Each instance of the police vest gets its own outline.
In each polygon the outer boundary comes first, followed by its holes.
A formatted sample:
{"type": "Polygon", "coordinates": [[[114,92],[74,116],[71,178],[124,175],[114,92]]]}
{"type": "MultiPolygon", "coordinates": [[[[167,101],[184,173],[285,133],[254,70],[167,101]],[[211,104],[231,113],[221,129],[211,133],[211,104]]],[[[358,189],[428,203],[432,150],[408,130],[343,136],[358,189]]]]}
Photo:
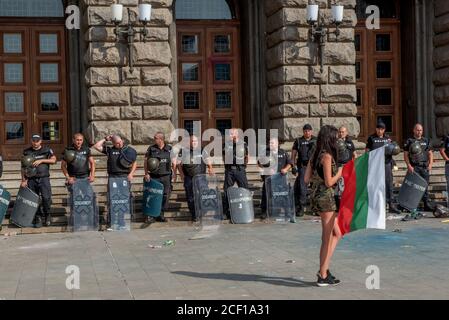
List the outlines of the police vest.
{"type": "Polygon", "coordinates": [[[182,169],[185,176],[193,177],[197,175],[206,173],[206,165],[203,153],[201,149],[197,150],[189,149],[181,149],[182,169]]]}
{"type": "Polygon", "coordinates": [[[78,151],[74,146],[66,148],[66,150],[71,150],[75,151],[75,160],[70,163],[67,163],[67,170],[70,177],[81,178],[86,178],[90,174],[89,157],[91,156],[90,149],[86,147],[81,147],[78,151]]]}
{"type": "MultiPolygon", "coordinates": [[[[35,150],[31,147],[27,149],[24,150],[23,155],[29,155],[33,156],[34,160],[40,160],[47,159],[51,158],[54,154],[53,150],[51,148],[43,146],[39,150],[35,150]]],[[[34,177],[38,178],[49,177],[50,175],[49,168],[49,164],[40,164],[36,169],[36,174],[34,177]]]]}
{"type": "Polygon", "coordinates": [[[232,142],[234,143],[225,143],[225,145],[223,149],[223,155],[225,163],[225,168],[229,169],[232,166],[239,166],[246,167],[245,160],[245,159],[248,154],[248,148],[246,142],[240,142],[236,143],[232,142]],[[228,163],[228,159],[230,154],[232,154],[232,163],[228,163]]]}
{"type": "Polygon", "coordinates": [[[406,149],[408,152],[410,147],[415,141],[419,141],[420,146],[422,151],[420,155],[415,157],[413,157],[410,153],[410,151],[408,154],[410,162],[413,166],[427,166],[429,159],[428,154],[430,141],[426,138],[422,137],[421,139],[411,138],[408,139],[406,145],[406,149]]]}
{"type": "Polygon", "coordinates": [[[307,165],[312,155],[312,152],[314,147],[316,143],[316,138],[312,135],[311,139],[307,140],[303,137],[299,138],[295,141],[294,148],[298,153],[297,164],[298,167],[305,166],[307,165]]]}
{"type": "Polygon", "coordinates": [[[130,171],[130,168],[124,168],[120,163],[121,151],[122,150],[114,147],[106,147],[106,145],[103,149],[103,153],[107,155],[107,166],[108,174],[111,176],[119,177],[123,177],[128,175],[130,171]]]}
{"type": "Polygon", "coordinates": [[[153,145],[148,148],[146,156],[148,158],[157,158],[159,161],[159,166],[157,170],[155,172],[151,173],[151,176],[157,177],[169,175],[172,173],[171,166],[171,155],[172,147],[168,145],[165,145],[161,150],[157,145],[153,145]]]}
{"type": "MultiPolygon", "coordinates": [[[[381,147],[384,147],[386,144],[391,143],[391,139],[389,136],[385,135],[385,136],[381,138],[376,135],[371,135],[368,139],[368,143],[367,148],[371,151],[375,150],[381,147]]],[[[392,156],[385,156],[385,163],[387,164],[391,163],[392,159],[392,156]]]]}

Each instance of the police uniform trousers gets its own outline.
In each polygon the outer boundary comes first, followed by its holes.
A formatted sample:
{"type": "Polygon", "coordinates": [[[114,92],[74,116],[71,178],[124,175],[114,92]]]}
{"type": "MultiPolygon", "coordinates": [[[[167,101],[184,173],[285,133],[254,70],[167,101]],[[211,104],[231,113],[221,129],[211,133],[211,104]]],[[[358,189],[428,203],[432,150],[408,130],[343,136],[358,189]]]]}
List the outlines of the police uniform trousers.
{"type": "Polygon", "coordinates": [[[171,176],[169,173],[168,175],[158,176],[151,176],[151,179],[153,179],[163,184],[164,188],[163,200],[162,204],[162,208],[160,216],[162,218],[164,218],[164,214],[165,212],[168,208],[168,204],[171,192],[171,176]]]}
{"type": "Polygon", "coordinates": [[[391,206],[393,202],[393,177],[392,166],[392,162],[385,164],[385,177],[386,197],[386,202],[391,206]]]}
{"type": "Polygon", "coordinates": [[[448,197],[447,201],[449,204],[449,160],[447,163],[446,161],[445,168],[445,172],[446,182],[447,186],[446,191],[448,193],[448,197]]]}
{"type": "Polygon", "coordinates": [[[225,168],[224,189],[223,205],[223,209],[225,214],[228,218],[230,217],[228,200],[227,193],[228,188],[232,187],[237,182],[238,187],[247,189],[249,188],[247,179],[246,170],[244,166],[231,166],[225,168]]]}
{"type": "Polygon", "coordinates": [[[266,179],[270,176],[262,176],[263,181],[262,192],[261,205],[261,209],[262,215],[267,215],[267,196],[266,183],[266,179]]]}
{"type": "Polygon", "coordinates": [[[194,199],[193,182],[193,177],[186,175],[184,175],[184,187],[186,194],[189,211],[193,220],[194,219],[196,218],[195,209],[194,199]]]}
{"type": "Polygon", "coordinates": [[[50,215],[50,210],[52,202],[52,194],[50,181],[50,177],[43,177],[41,178],[29,178],[27,184],[29,189],[30,189],[34,192],[41,197],[41,203],[38,209],[37,214],[43,217],[50,215]]]}
{"type": "Polygon", "coordinates": [[[297,208],[300,206],[304,207],[306,205],[307,201],[307,186],[305,182],[304,181],[305,174],[307,167],[305,166],[300,166],[302,167],[298,167],[298,175],[295,181],[294,189],[295,191],[295,205],[297,208]]]}
{"type": "MultiPolygon", "coordinates": [[[[429,184],[429,176],[430,178],[429,171],[427,165],[427,164],[423,165],[419,165],[413,166],[415,173],[416,173],[420,176],[429,184]]],[[[428,187],[427,187],[423,197],[422,199],[425,204],[430,204],[428,192],[428,187]]]]}

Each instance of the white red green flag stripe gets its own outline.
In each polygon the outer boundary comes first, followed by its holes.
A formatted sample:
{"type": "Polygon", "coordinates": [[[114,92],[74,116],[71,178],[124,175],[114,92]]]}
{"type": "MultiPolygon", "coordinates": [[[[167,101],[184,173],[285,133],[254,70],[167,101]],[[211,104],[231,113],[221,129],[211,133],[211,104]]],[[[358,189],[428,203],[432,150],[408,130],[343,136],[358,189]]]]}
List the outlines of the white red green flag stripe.
{"type": "Polygon", "coordinates": [[[385,229],[385,154],[385,148],[379,148],[361,156],[356,159],[349,162],[344,166],[342,175],[344,179],[344,190],[341,201],[338,218],[339,227],[343,235],[352,231],[369,228],[380,229],[385,229]]]}

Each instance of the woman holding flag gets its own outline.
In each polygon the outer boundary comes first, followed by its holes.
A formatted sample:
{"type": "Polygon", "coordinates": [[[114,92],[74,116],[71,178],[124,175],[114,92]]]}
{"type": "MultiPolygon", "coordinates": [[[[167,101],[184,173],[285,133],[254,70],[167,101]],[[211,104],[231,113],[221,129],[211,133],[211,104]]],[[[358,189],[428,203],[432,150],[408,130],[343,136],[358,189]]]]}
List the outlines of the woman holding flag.
{"type": "Polygon", "coordinates": [[[337,280],[330,272],[329,269],[330,261],[340,238],[341,234],[337,221],[337,209],[334,194],[334,188],[342,175],[342,168],[337,168],[337,148],[338,130],[333,126],[326,125],[322,127],[318,135],[316,147],[314,154],[307,167],[304,180],[307,185],[310,181],[312,185],[312,209],[320,214],[322,225],[322,242],[320,250],[320,269],[317,275],[317,285],[322,287],[339,284],[341,280],[337,280]]]}

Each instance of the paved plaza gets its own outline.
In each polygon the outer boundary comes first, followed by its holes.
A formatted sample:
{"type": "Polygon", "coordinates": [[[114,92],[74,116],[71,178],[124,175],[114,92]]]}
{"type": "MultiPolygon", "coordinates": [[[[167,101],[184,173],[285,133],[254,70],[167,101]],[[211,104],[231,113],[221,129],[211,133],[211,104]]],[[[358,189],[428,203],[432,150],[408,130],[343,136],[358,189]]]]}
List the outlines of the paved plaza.
{"type": "Polygon", "coordinates": [[[251,225],[222,225],[216,230],[206,232],[187,224],[163,226],[155,225],[143,230],[136,229],[131,232],[102,232],[20,235],[0,238],[0,299],[7,299],[230,299],[235,300],[260,299],[449,299],[449,224],[440,219],[428,218],[413,222],[388,221],[387,230],[367,230],[356,232],[345,237],[338,247],[330,270],[343,281],[338,287],[317,288],[315,284],[318,265],[321,225],[316,219],[309,217],[294,224],[279,225],[259,222],[251,225]],[[375,274],[377,267],[379,290],[368,290],[367,285],[375,286],[376,281],[366,280],[375,274]],[[74,269],[79,268],[79,290],[76,283],[74,269]],[[165,245],[167,240],[174,240],[171,245],[165,245]]]}

